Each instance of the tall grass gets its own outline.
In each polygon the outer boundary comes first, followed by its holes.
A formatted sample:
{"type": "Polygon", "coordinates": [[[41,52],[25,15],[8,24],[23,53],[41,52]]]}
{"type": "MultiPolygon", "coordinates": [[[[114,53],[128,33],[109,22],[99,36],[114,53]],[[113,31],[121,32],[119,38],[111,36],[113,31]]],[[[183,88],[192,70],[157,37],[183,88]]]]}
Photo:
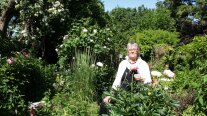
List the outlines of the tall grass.
{"type": "Polygon", "coordinates": [[[60,73],[60,77],[63,81],[62,85],[63,89],[59,92],[55,94],[55,95],[50,102],[47,102],[48,106],[38,112],[38,114],[59,116],[89,116],[93,115],[97,116],[98,114],[98,109],[99,107],[97,103],[95,98],[97,93],[95,90],[94,83],[93,85],[93,80],[95,80],[95,73],[96,75],[95,67],[92,67],[92,65],[95,61],[95,57],[92,55],[90,51],[82,51],[84,52],[77,51],[74,58],[73,62],[70,64],[71,68],[72,69],[65,69],[60,73]]]}
{"type": "Polygon", "coordinates": [[[73,95],[77,95],[75,96],[79,98],[79,99],[88,101],[92,101],[96,94],[95,89],[93,82],[93,81],[95,78],[95,68],[91,66],[93,65],[91,64],[95,64],[95,59],[94,55],[92,55],[90,51],[85,51],[83,52],[77,51],[75,55],[75,58],[73,63],[72,64],[72,75],[69,80],[71,84],[73,95]]]}

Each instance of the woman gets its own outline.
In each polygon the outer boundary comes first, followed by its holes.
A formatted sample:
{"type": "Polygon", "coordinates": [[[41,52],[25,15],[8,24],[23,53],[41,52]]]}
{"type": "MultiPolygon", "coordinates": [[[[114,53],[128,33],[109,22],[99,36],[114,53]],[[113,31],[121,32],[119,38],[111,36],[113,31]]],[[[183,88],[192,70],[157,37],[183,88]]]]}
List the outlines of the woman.
{"type": "MultiPolygon", "coordinates": [[[[142,82],[146,84],[150,84],[152,82],[151,77],[151,76],[148,64],[143,60],[139,56],[140,50],[137,43],[132,42],[127,44],[127,49],[128,57],[119,64],[118,70],[116,76],[116,77],[113,83],[112,88],[116,90],[120,87],[125,89],[127,90],[131,87],[129,86],[133,79],[134,80],[138,82],[142,82]]],[[[108,112],[109,111],[105,108],[105,104],[106,104],[110,102],[110,96],[106,96],[103,100],[103,101],[100,106],[100,113],[98,114],[107,114],[108,112]]]]}

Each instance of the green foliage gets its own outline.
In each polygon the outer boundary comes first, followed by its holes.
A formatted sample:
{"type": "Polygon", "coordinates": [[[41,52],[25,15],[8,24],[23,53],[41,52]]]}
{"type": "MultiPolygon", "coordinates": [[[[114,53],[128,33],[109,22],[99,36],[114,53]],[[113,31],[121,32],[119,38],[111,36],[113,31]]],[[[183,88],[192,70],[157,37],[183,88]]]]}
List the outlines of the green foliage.
{"type": "Polygon", "coordinates": [[[61,116],[78,115],[76,116],[82,115],[80,116],[84,115],[85,116],[98,115],[98,104],[95,102],[91,102],[80,99],[75,96],[72,95],[74,94],[66,93],[59,93],[55,95],[52,100],[48,101],[46,106],[43,108],[38,110],[37,113],[39,115],[50,115],[61,116]]]}
{"type": "Polygon", "coordinates": [[[181,39],[184,42],[188,41],[187,44],[194,36],[202,34],[205,35],[205,30],[207,29],[207,25],[206,21],[207,17],[206,18],[207,13],[206,6],[207,2],[204,0],[164,0],[163,2],[159,2],[164,4],[163,5],[171,11],[171,17],[175,19],[173,20],[176,20],[176,29],[179,33],[180,31],[181,39]]]}
{"type": "Polygon", "coordinates": [[[184,112],[183,110],[182,116],[207,116],[205,114],[200,112],[201,113],[195,113],[194,107],[196,107],[194,105],[190,105],[184,112]]]}
{"type": "Polygon", "coordinates": [[[76,49],[77,50],[81,50],[88,49],[92,51],[96,56],[98,60],[103,62],[110,61],[110,57],[104,57],[107,56],[112,56],[114,48],[113,44],[114,45],[112,36],[112,32],[109,28],[101,29],[97,26],[90,26],[90,19],[85,19],[87,20],[83,20],[78,23],[74,23],[71,31],[69,31],[68,35],[65,35],[63,39],[63,44],[59,46],[58,50],[59,58],[60,58],[59,62],[60,66],[64,66],[63,67],[69,63],[72,59],[74,57],[76,49]]]}
{"type": "Polygon", "coordinates": [[[3,109],[7,111],[12,114],[17,113],[21,113],[28,104],[30,102],[35,102],[41,100],[44,96],[45,92],[53,89],[52,85],[53,81],[53,74],[52,70],[54,70],[54,66],[47,66],[39,59],[32,58],[32,57],[27,54],[22,55],[22,54],[17,53],[15,56],[8,59],[3,58],[1,59],[0,76],[0,105],[0,109],[3,109]]]}
{"type": "Polygon", "coordinates": [[[171,12],[168,9],[161,5],[158,5],[156,9],[150,10],[152,9],[148,9],[143,6],[141,6],[136,9],[134,8],[135,9],[126,8],[128,9],[122,8],[116,8],[111,11],[110,14],[112,22],[112,26],[113,25],[121,32],[128,32],[128,34],[133,34],[129,32],[132,31],[139,31],[152,29],[155,30],[160,29],[170,31],[174,31],[175,29],[174,24],[175,26],[175,20],[169,16],[171,12]],[[136,30],[133,30],[134,29],[136,30]]]}
{"type": "Polygon", "coordinates": [[[205,73],[207,70],[206,68],[207,64],[206,60],[205,60],[207,57],[206,51],[207,53],[207,46],[206,44],[207,40],[207,36],[203,36],[205,37],[195,37],[191,43],[184,46],[181,46],[176,49],[174,55],[174,61],[177,65],[178,68],[184,66],[186,66],[191,69],[195,69],[200,72],[203,73],[205,73]]]}
{"type": "Polygon", "coordinates": [[[95,59],[93,55],[90,54],[90,52],[82,53],[76,52],[75,57],[74,63],[72,65],[72,74],[70,78],[68,80],[70,84],[70,85],[69,89],[75,93],[76,96],[77,94],[77,98],[82,99],[88,101],[93,101],[95,97],[96,94],[95,89],[93,82],[93,81],[95,77],[94,67],[92,67],[92,64],[94,64],[95,59]]]}
{"type": "Polygon", "coordinates": [[[181,91],[187,89],[193,89],[197,92],[195,97],[194,104],[194,112],[197,113],[206,113],[206,107],[207,109],[206,102],[206,95],[207,97],[206,90],[206,74],[205,74],[207,69],[206,68],[207,64],[205,58],[206,60],[207,55],[206,54],[207,49],[206,44],[207,40],[206,36],[202,37],[195,37],[192,42],[184,46],[181,46],[177,48],[175,53],[174,54],[174,60],[176,72],[176,76],[177,75],[175,80],[172,84],[172,87],[177,91],[181,91]]]}
{"type": "Polygon", "coordinates": [[[145,8],[142,8],[138,7],[138,12],[142,14],[138,17],[137,21],[138,20],[139,21],[137,25],[138,25],[138,29],[139,31],[148,30],[162,30],[171,31],[175,31],[175,20],[170,16],[171,12],[168,9],[161,5],[157,5],[157,8],[154,10],[142,10],[145,8]]]}
{"type": "Polygon", "coordinates": [[[110,114],[115,116],[116,115],[137,115],[141,116],[154,115],[158,116],[161,115],[175,115],[175,111],[177,107],[178,109],[179,104],[169,96],[162,86],[157,86],[156,88],[152,88],[147,85],[140,84],[138,85],[134,84],[136,85],[130,85],[133,86],[133,89],[129,91],[126,91],[121,89],[112,94],[111,101],[111,102],[108,106],[108,107],[110,110],[110,114]]]}
{"type": "Polygon", "coordinates": [[[1,0],[0,3],[0,11],[1,13],[3,9],[5,9],[8,3],[7,4],[7,0],[1,0]]]}
{"type": "Polygon", "coordinates": [[[138,7],[137,9],[135,8],[132,9],[128,8],[127,9],[123,8],[117,8],[113,9],[109,14],[111,18],[110,21],[110,22],[111,23],[107,24],[116,30],[116,34],[114,36],[116,39],[115,43],[119,45],[116,46],[116,50],[119,52],[122,51],[120,52],[126,51],[122,48],[126,47],[122,45],[126,45],[129,39],[138,32],[145,30],[158,30],[175,31],[175,21],[174,19],[170,17],[171,12],[161,5],[160,5],[155,9],[148,9],[143,6],[138,7]]]}
{"type": "Polygon", "coordinates": [[[62,115],[68,116],[69,115],[87,115],[87,116],[92,114],[97,115],[98,108],[97,103],[93,102],[96,100],[97,94],[96,89],[94,83],[96,76],[96,69],[99,67],[95,67],[94,62],[95,57],[89,52],[76,52],[74,60],[72,64],[71,65],[71,70],[65,69],[64,70],[64,71],[57,75],[55,87],[62,88],[48,103],[48,105],[39,112],[40,114],[55,115],[61,116],[62,115]]]}
{"type": "MultiPolygon", "coordinates": [[[[19,45],[17,46],[23,49],[30,49],[36,56],[44,58],[47,62],[51,55],[52,56],[56,57],[55,48],[62,43],[62,38],[71,28],[73,23],[83,18],[91,18],[91,26],[96,24],[102,27],[106,26],[106,19],[107,15],[104,11],[103,5],[101,1],[97,0],[78,1],[78,0],[65,1],[61,0],[38,0],[34,1],[22,0],[12,0],[16,2],[14,12],[10,12],[12,19],[8,21],[7,32],[8,41],[13,40],[18,41],[19,45]]],[[[0,11],[6,11],[5,7],[9,1],[3,0],[0,3],[1,6],[0,11]]],[[[52,58],[55,59],[57,58],[52,58]]],[[[56,63],[57,59],[55,62],[56,63]]]]}
{"type": "Polygon", "coordinates": [[[175,90],[190,89],[190,88],[193,89],[198,88],[198,83],[201,79],[200,78],[201,75],[200,74],[197,70],[193,70],[185,69],[181,71],[176,70],[176,79],[172,82],[172,86],[171,87],[175,90]]]}
{"type": "Polygon", "coordinates": [[[116,71],[114,67],[112,67],[104,65],[103,67],[97,67],[96,70],[96,78],[94,79],[94,83],[97,93],[97,101],[101,102],[102,100],[102,96],[105,91],[109,91],[111,88],[111,86],[113,83],[116,71]]]}
{"type": "Polygon", "coordinates": [[[207,100],[206,102],[207,96],[207,84],[206,86],[207,79],[207,75],[203,75],[205,76],[202,76],[200,82],[198,80],[198,86],[197,90],[198,94],[195,100],[196,104],[195,102],[195,108],[194,108],[197,113],[202,112],[206,114],[207,114],[207,100]]]}
{"type": "Polygon", "coordinates": [[[171,46],[173,46],[177,44],[178,40],[178,33],[174,32],[170,32],[162,30],[145,30],[141,32],[136,34],[137,35],[131,36],[133,37],[129,40],[132,41],[134,39],[136,39],[136,42],[138,42],[140,46],[141,50],[140,52],[145,55],[146,59],[149,59],[150,58],[150,54],[152,53],[153,46],[155,46],[157,44],[165,44],[171,46]]]}

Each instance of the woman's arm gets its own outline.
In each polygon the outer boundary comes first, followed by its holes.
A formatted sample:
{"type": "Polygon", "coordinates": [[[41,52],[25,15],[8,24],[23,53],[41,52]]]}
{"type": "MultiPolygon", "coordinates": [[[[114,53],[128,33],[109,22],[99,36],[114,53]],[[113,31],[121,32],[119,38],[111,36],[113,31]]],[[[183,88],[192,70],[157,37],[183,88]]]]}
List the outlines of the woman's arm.
{"type": "Polygon", "coordinates": [[[122,77],[126,68],[126,60],[122,61],[119,65],[117,73],[115,79],[113,83],[112,88],[116,90],[118,86],[119,87],[120,86],[122,77]]]}

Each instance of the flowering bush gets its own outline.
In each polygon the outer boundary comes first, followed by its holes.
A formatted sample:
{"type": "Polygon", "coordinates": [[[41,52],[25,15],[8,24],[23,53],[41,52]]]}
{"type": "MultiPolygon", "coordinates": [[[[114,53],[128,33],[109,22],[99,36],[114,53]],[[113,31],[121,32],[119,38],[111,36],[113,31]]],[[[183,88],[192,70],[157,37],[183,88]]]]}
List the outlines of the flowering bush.
{"type": "Polygon", "coordinates": [[[44,95],[44,92],[51,90],[52,90],[53,76],[52,70],[54,69],[53,66],[47,66],[39,59],[32,58],[29,54],[22,54],[18,53],[13,57],[11,57],[7,59],[5,58],[1,58],[0,63],[0,97],[0,109],[3,109],[9,113],[14,114],[20,114],[25,109],[28,102],[35,102],[41,100],[44,95]]]}
{"type": "Polygon", "coordinates": [[[89,26],[90,20],[91,19],[88,19],[84,20],[79,22],[81,23],[77,23],[73,24],[73,26],[72,30],[68,32],[68,35],[66,35],[63,37],[63,41],[62,45],[59,46],[58,50],[59,58],[60,56],[59,64],[62,66],[69,63],[73,58],[76,50],[80,50],[83,51],[84,49],[88,49],[92,51],[96,56],[98,60],[103,62],[110,61],[110,57],[113,53],[113,49],[114,45],[112,37],[112,31],[108,28],[102,29],[95,25],[96,26],[89,26]],[[85,22],[85,23],[82,22],[86,21],[85,22]]]}

